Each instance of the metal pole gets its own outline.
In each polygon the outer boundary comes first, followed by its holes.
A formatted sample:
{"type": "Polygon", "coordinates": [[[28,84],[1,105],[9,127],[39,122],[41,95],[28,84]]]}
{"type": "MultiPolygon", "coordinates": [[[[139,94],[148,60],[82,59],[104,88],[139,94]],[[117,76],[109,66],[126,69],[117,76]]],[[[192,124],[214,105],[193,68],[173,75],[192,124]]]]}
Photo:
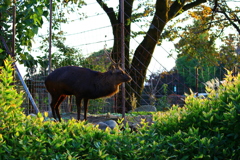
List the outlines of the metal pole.
{"type": "Polygon", "coordinates": [[[36,104],[35,103],[35,102],[31,94],[28,89],[28,88],[25,83],[17,67],[15,63],[14,62],[14,67],[21,82],[27,94],[30,101],[31,101],[32,105],[34,108],[37,114],[39,111],[39,110],[36,104]]]}
{"type": "MultiPolygon", "coordinates": [[[[49,22],[50,20],[49,25],[49,57],[48,55],[49,60],[48,73],[49,75],[51,72],[52,60],[51,55],[52,57],[52,0],[50,0],[50,7],[49,5],[50,9],[50,18],[49,22]]],[[[48,94],[49,105],[51,103],[51,99],[50,101],[51,97],[49,93],[48,94]]],[[[47,106],[49,107],[48,110],[51,110],[50,107],[51,109],[50,105],[47,106]]]]}
{"type": "Polygon", "coordinates": [[[51,59],[52,51],[51,53],[52,49],[52,0],[50,0],[50,16],[49,31],[49,57],[48,55],[49,59],[49,63],[48,72],[50,75],[51,71],[51,66],[52,64],[51,59]]]}
{"type": "Polygon", "coordinates": [[[13,17],[12,32],[13,32],[12,39],[12,54],[15,55],[15,41],[16,27],[16,0],[14,0],[13,3],[13,17]]]}
{"type": "Polygon", "coordinates": [[[196,87],[196,97],[198,97],[198,67],[196,67],[195,72],[196,79],[195,81],[196,85],[195,83],[196,87]]]}
{"type": "MultiPolygon", "coordinates": [[[[33,98],[31,94],[28,89],[28,88],[25,83],[19,71],[15,62],[14,61],[13,65],[21,82],[23,86],[25,91],[26,91],[27,94],[29,99],[30,99],[31,103],[34,108],[37,114],[39,111],[39,110],[36,104],[35,103],[33,98]]],[[[1,36],[0,35],[1,42],[2,40],[3,45],[6,50],[6,51],[13,59],[13,55],[10,51],[3,37],[1,36]]]]}
{"type": "MultiPolygon", "coordinates": [[[[125,70],[125,44],[124,39],[125,41],[124,30],[124,0],[120,0],[120,9],[121,7],[120,12],[121,12],[120,14],[121,30],[121,57],[122,65],[122,69],[125,70]]],[[[122,117],[125,118],[125,83],[123,83],[122,86],[122,117]]]]}

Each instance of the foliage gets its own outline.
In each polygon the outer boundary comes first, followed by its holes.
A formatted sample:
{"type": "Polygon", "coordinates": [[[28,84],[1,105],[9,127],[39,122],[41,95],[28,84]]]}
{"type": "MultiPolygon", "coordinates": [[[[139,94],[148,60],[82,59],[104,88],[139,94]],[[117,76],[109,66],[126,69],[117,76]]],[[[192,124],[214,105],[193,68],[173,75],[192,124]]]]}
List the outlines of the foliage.
{"type": "Polygon", "coordinates": [[[240,25],[239,19],[240,13],[239,6],[234,4],[234,1],[230,0],[220,0],[216,1],[215,0],[211,1],[208,2],[210,2],[211,10],[212,10],[211,23],[206,23],[207,28],[209,28],[213,26],[213,24],[216,24],[217,26],[217,30],[221,32],[223,32],[229,28],[229,26],[240,34],[240,30],[239,23],[240,25]]]}
{"type": "Polygon", "coordinates": [[[193,90],[196,90],[196,70],[198,70],[198,91],[200,92],[204,92],[204,83],[216,77],[219,77],[220,80],[223,76],[224,71],[223,68],[206,65],[201,65],[203,66],[198,68],[198,60],[194,58],[190,58],[186,55],[187,56],[179,56],[176,61],[176,69],[177,69],[179,74],[184,78],[184,82],[187,86],[193,90]]]}
{"type": "Polygon", "coordinates": [[[198,91],[203,92],[204,87],[203,83],[213,78],[217,77],[222,80],[224,72],[226,71],[222,68],[230,69],[228,70],[233,69],[237,64],[239,57],[237,54],[235,49],[236,45],[233,40],[234,37],[230,38],[228,36],[224,37],[220,37],[225,44],[219,46],[219,50],[216,46],[217,42],[217,35],[213,34],[211,30],[204,30],[202,24],[202,23],[209,22],[209,17],[207,18],[199,14],[193,13],[190,15],[196,18],[196,19],[192,25],[188,25],[181,29],[183,29],[181,38],[175,46],[178,53],[178,57],[176,61],[176,68],[181,76],[183,76],[186,83],[192,89],[196,90],[196,78],[198,78],[199,86],[198,91]],[[196,75],[198,70],[198,76],[196,75]]]}
{"type": "MultiPolygon", "coordinates": [[[[0,102],[1,106],[0,108],[1,112],[0,113],[1,121],[4,119],[7,123],[6,125],[15,120],[17,119],[13,118],[18,114],[23,114],[21,109],[18,109],[20,106],[23,100],[22,97],[23,93],[17,93],[12,84],[14,83],[14,80],[12,75],[13,71],[12,65],[13,61],[9,58],[5,60],[4,67],[2,65],[0,68],[1,72],[0,77],[0,88],[1,86],[0,93],[0,102]],[[10,114],[6,114],[6,113],[8,113],[10,114]]],[[[18,117],[17,117],[15,118],[20,118],[18,117]]]]}
{"type": "Polygon", "coordinates": [[[218,65],[219,60],[220,62],[219,55],[215,46],[215,40],[216,40],[215,36],[208,31],[208,30],[203,32],[199,32],[201,25],[201,21],[197,20],[195,20],[192,24],[185,27],[183,32],[181,38],[175,46],[177,51],[180,56],[185,55],[190,59],[196,59],[197,61],[195,62],[197,67],[200,68],[207,65],[210,66],[218,65]]]}
{"type": "Polygon", "coordinates": [[[214,36],[220,38],[230,31],[231,29],[231,33],[239,33],[233,36],[239,37],[237,36],[240,32],[239,23],[238,19],[239,19],[240,12],[239,7],[235,2],[234,0],[220,0],[216,1],[214,0],[210,0],[207,4],[205,3],[202,4],[197,6],[193,9],[189,10],[188,13],[189,16],[186,15],[180,19],[177,20],[171,23],[167,27],[168,29],[163,33],[164,39],[167,39],[171,41],[182,35],[178,33],[186,26],[180,25],[184,23],[188,24],[192,17],[195,21],[199,21],[201,25],[197,28],[195,33],[203,33],[206,31],[210,31],[212,36],[214,36]]]}
{"type": "Polygon", "coordinates": [[[239,137],[240,133],[239,127],[240,123],[240,110],[239,106],[240,100],[239,92],[240,88],[240,75],[233,77],[230,72],[226,77],[222,85],[217,90],[207,85],[206,89],[209,94],[209,99],[202,99],[194,98],[193,94],[186,98],[186,105],[182,108],[174,107],[170,110],[166,112],[160,112],[153,114],[154,118],[154,122],[150,127],[143,119],[137,132],[132,132],[127,126],[125,130],[120,131],[118,127],[112,130],[103,131],[84,121],[78,122],[74,120],[70,120],[62,123],[50,121],[45,121],[43,116],[39,114],[33,117],[24,115],[21,108],[19,107],[22,101],[22,94],[18,94],[11,83],[13,82],[11,63],[9,60],[5,62],[5,68],[2,67],[0,86],[1,87],[0,98],[1,105],[0,112],[0,159],[220,159],[240,159],[239,137]]]}
{"type": "Polygon", "coordinates": [[[205,19],[200,18],[196,18],[199,20],[194,20],[192,24],[182,28],[182,30],[181,39],[175,44],[176,50],[179,54],[179,58],[181,56],[186,56],[189,60],[193,59],[196,67],[200,68],[200,69],[207,66],[217,66],[221,65],[230,70],[231,69],[235,66],[239,58],[236,53],[236,48],[238,45],[237,39],[234,34],[224,35],[222,35],[219,39],[219,36],[216,36],[215,31],[209,30],[204,30],[202,24],[208,22],[209,22],[206,17],[205,19]],[[220,42],[219,41],[223,42],[224,43],[216,47],[216,44],[220,42]]]}
{"type": "Polygon", "coordinates": [[[219,47],[219,53],[221,58],[220,65],[229,70],[233,70],[234,67],[238,67],[239,66],[240,58],[239,54],[240,54],[239,50],[240,46],[239,39],[234,36],[236,35],[230,34],[222,37],[221,36],[221,40],[225,43],[219,47]],[[237,39],[237,43],[236,41],[237,39]]]}
{"type": "Polygon", "coordinates": [[[168,103],[167,96],[167,89],[168,85],[167,84],[163,84],[162,88],[163,86],[163,94],[164,92],[163,96],[157,99],[156,107],[158,111],[165,111],[169,109],[170,108],[170,104],[168,103]]]}
{"type": "MultiPolygon", "coordinates": [[[[24,46],[30,49],[32,45],[32,40],[34,36],[38,33],[38,29],[42,27],[43,23],[43,18],[48,16],[48,5],[45,0],[39,1],[36,4],[36,0],[29,0],[24,2],[18,1],[14,1],[12,4],[12,1],[2,1],[0,2],[1,22],[0,21],[1,30],[0,34],[6,39],[4,40],[8,40],[7,43],[9,47],[12,46],[12,41],[8,41],[13,39],[12,38],[12,33],[11,28],[12,30],[12,24],[10,23],[13,19],[12,15],[13,11],[13,6],[16,6],[16,41],[15,45],[16,49],[16,53],[23,53],[19,56],[24,60],[25,60],[30,57],[31,59],[31,56],[22,48],[24,46]]],[[[4,53],[5,57],[2,58],[6,58],[6,53],[4,53]]]]}
{"type": "MultiPolygon", "coordinates": [[[[81,66],[82,63],[84,58],[82,54],[81,55],[81,50],[77,49],[73,47],[69,47],[69,46],[64,44],[66,39],[67,38],[63,37],[63,32],[60,32],[56,34],[53,34],[52,42],[52,46],[55,47],[51,57],[51,64],[52,62],[51,69],[53,70],[60,67],[65,66],[71,65],[74,66],[81,66]]],[[[48,50],[48,38],[41,36],[42,40],[42,44],[39,48],[39,52],[42,52],[42,55],[37,56],[36,60],[32,58],[32,60],[37,62],[32,64],[35,64],[27,68],[27,73],[26,77],[31,77],[37,73],[37,69],[39,66],[40,68],[40,73],[37,74],[40,75],[38,74],[45,76],[47,75],[49,65],[48,50]]]]}
{"type": "Polygon", "coordinates": [[[94,52],[87,57],[83,60],[81,65],[84,67],[89,68],[93,70],[94,70],[98,71],[103,72],[107,71],[109,66],[110,66],[111,62],[109,55],[106,55],[111,52],[112,48],[108,48],[110,49],[106,49],[106,52],[105,49],[100,50],[96,52],[94,52]],[[107,52],[109,53],[104,53],[107,52]]]}
{"type": "Polygon", "coordinates": [[[166,136],[167,141],[164,144],[168,146],[167,153],[180,159],[182,158],[193,159],[199,158],[208,159],[237,159],[240,157],[239,152],[239,126],[240,114],[239,109],[240,96],[239,98],[240,80],[240,74],[236,77],[231,76],[231,73],[229,72],[221,86],[216,91],[211,87],[206,86],[206,90],[209,94],[208,98],[204,99],[198,98],[194,98],[194,95],[192,94],[186,98],[186,105],[182,108],[175,107],[169,112],[163,113],[159,113],[155,117],[156,121],[161,122],[153,124],[157,130],[157,134],[166,136]]]}
{"type": "MultiPolygon", "coordinates": [[[[2,19],[0,26],[4,28],[2,28],[4,32],[0,32],[2,36],[6,36],[5,38],[9,37],[11,33],[11,23],[7,23],[12,19],[11,14],[13,11],[12,6],[17,6],[16,10],[17,14],[16,21],[17,45],[21,44],[26,46],[31,47],[31,40],[35,34],[37,34],[39,28],[42,26],[43,22],[43,17],[47,17],[48,16],[48,12],[46,7],[48,7],[46,1],[44,0],[36,2],[35,0],[31,0],[27,1],[23,1],[25,2],[23,3],[19,1],[16,1],[12,3],[11,1],[1,1],[1,9],[0,7],[1,15],[1,21],[2,19]]],[[[21,49],[19,48],[17,47],[17,49],[21,49]]]]}
{"type": "Polygon", "coordinates": [[[238,64],[239,58],[238,53],[236,53],[236,47],[238,47],[238,40],[235,36],[237,35],[231,34],[227,35],[222,31],[228,28],[232,19],[236,18],[239,13],[238,7],[235,8],[235,12],[232,13],[228,11],[233,10],[234,5],[231,5],[229,5],[231,1],[221,1],[210,1],[210,6],[201,5],[194,10],[188,12],[190,16],[185,19],[194,18],[193,25],[192,23],[188,25],[184,26],[177,26],[175,29],[181,32],[180,39],[175,46],[178,53],[178,57],[176,61],[176,67],[179,73],[183,76],[185,81],[188,86],[194,90],[196,90],[196,71],[198,68],[198,78],[199,86],[198,91],[202,92],[203,87],[203,83],[213,78],[217,77],[220,79],[222,79],[225,72],[224,68],[229,70],[233,70],[238,64]],[[236,15],[234,16],[229,16],[233,18],[229,21],[221,16],[224,10],[227,14],[236,15]],[[216,10],[215,6],[219,9],[216,10]],[[233,8],[230,10],[230,6],[233,8]]]}
{"type": "MultiPolygon", "coordinates": [[[[15,41],[16,41],[15,45],[17,57],[20,63],[22,63],[27,66],[30,67],[36,64],[33,57],[29,52],[31,49],[34,36],[38,34],[39,29],[41,28],[45,20],[50,18],[49,17],[50,8],[49,4],[49,0],[41,0],[35,1],[37,0],[15,1],[9,1],[5,0],[0,2],[0,13],[1,17],[0,26],[1,27],[0,34],[7,41],[7,45],[11,48],[12,44],[12,23],[13,17],[13,7],[16,6],[16,34],[15,41]]],[[[54,12],[62,3],[65,4],[64,2],[58,0],[53,2],[52,8],[53,12],[53,18],[55,22],[52,27],[55,29],[59,29],[59,23],[67,23],[67,18],[61,17],[68,13],[76,11],[71,8],[75,3],[79,8],[86,3],[82,0],[73,1],[71,0],[67,1],[70,3],[71,1],[71,6],[66,9],[65,12],[54,12]]],[[[0,57],[2,61],[6,56],[5,51],[0,57]]]]}

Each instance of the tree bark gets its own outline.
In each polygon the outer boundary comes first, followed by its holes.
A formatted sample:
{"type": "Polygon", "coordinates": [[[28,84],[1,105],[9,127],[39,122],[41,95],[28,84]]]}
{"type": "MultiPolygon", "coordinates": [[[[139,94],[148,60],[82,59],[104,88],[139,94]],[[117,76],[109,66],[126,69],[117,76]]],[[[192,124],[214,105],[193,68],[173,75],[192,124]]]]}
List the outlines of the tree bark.
{"type": "MultiPolygon", "coordinates": [[[[132,93],[132,97],[135,92],[134,96],[136,97],[138,104],[137,106],[138,108],[141,97],[141,94],[144,87],[144,81],[146,77],[147,69],[150,63],[155,47],[158,42],[160,38],[160,34],[161,34],[168,20],[168,9],[169,11],[168,5],[168,1],[157,0],[156,5],[156,11],[151,24],[150,25],[149,29],[146,34],[146,35],[143,40],[137,48],[134,54],[130,70],[130,75],[133,79],[131,83],[131,89],[130,93],[132,93]]],[[[127,110],[132,110],[131,106],[127,105],[126,106],[127,110]]],[[[130,104],[132,103],[128,103],[126,104],[130,104]]]]}

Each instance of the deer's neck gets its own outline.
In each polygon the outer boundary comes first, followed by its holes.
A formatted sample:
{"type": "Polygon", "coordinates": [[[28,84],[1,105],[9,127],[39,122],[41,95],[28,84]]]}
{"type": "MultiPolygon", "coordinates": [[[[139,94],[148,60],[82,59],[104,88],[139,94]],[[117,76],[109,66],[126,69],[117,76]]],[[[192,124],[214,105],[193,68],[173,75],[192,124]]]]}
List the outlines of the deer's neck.
{"type": "Polygon", "coordinates": [[[119,92],[119,85],[121,84],[116,84],[108,78],[107,73],[105,73],[101,75],[98,78],[98,80],[96,84],[95,83],[96,91],[99,95],[103,95],[100,97],[107,97],[112,96],[118,92],[119,92]]]}

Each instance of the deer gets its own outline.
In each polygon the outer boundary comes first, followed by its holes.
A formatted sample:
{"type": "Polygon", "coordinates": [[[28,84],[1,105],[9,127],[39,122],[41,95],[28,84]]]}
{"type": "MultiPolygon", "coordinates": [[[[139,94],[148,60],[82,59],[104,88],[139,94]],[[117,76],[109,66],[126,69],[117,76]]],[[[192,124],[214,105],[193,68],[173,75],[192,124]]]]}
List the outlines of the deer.
{"type": "Polygon", "coordinates": [[[51,102],[50,104],[52,112],[53,118],[57,120],[57,117],[60,123],[61,119],[59,108],[60,105],[67,96],[73,95],[76,97],[77,115],[77,120],[80,121],[81,106],[82,98],[84,103],[84,120],[87,121],[88,103],[90,99],[95,99],[105,97],[110,97],[114,95],[119,92],[119,86],[125,82],[129,82],[133,79],[119,66],[119,64],[115,62],[110,58],[112,62],[107,72],[103,72],[95,71],[90,69],[76,66],[67,66],[61,67],[56,69],[46,77],[45,82],[46,89],[50,93],[51,97],[51,102]]]}

